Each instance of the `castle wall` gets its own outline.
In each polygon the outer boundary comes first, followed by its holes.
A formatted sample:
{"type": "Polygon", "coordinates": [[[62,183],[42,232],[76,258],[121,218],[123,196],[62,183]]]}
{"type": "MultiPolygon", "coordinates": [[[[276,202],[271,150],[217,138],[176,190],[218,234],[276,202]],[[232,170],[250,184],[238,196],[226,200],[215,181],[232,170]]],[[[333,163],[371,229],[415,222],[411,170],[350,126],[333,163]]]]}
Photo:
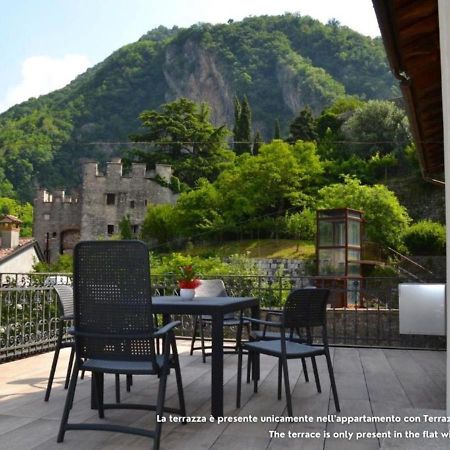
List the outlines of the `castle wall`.
{"type": "Polygon", "coordinates": [[[83,182],[79,195],[70,197],[63,191],[49,192],[43,189],[38,191],[34,204],[34,236],[51,262],[56,261],[60,253],[70,253],[78,240],[89,240],[104,239],[119,232],[119,222],[129,214],[134,233],[139,234],[148,206],[165,203],[175,204],[177,196],[168,188],[151,179],[156,178],[168,184],[172,175],[172,169],[170,165],[157,164],[154,171],[146,172],[145,164],[133,164],[129,174],[124,176],[120,158],[107,163],[106,174],[99,173],[97,162],[86,162],[83,168],[83,182]]]}
{"type": "MultiPolygon", "coordinates": [[[[160,204],[164,203],[175,204],[176,196],[168,187],[162,186],[151,179],[145,170],[145,164],[133,164],[129,175],[124,176],[122,172],[122,164],[117,160],[107,163],[106,175],[99,173],[96,164],[92,163],[86,164],[83,176],[81,222],[81,240],[104,238],[119,232],[119,222],[129,214],[134,233],[139,233],[148,208],[152,204],[160,204]]],[[[158,165],[156,173],[165,181],[169,183],[172,171],[170,166],[158,165]]]]}
{"type": "Polygon", "coordinates": [[[49,258],[52,262],[57,260],[62,248],[62,236],[68,230],[78,230],[78,234],[81,227],[81,204],[78,195],[71,196],[67,196],[64,191],[55,191],[52,193],[40,188],[34,201],[34,214],[33,233],[41,248],[45,255],[49,254],[49,258]]]}

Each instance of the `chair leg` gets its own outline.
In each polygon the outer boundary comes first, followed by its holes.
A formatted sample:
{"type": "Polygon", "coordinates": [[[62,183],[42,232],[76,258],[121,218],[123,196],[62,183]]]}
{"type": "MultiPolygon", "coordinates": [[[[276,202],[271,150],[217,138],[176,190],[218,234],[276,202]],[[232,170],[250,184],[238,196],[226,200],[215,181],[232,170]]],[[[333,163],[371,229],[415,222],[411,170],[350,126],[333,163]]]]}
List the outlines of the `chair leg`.
{"type": "Polygon", "coordinates": [[[321,392],[321,387],[320,380],[317,367],[315,356],[313,356],[311,357],[313,369],[317,389],[317,390],[320,394],[321,392]]]}
{"type": "Polygon", "coordinates": [[[161,418],[163,414],[166,389],[166,385],[168,372],[168,368],[164,366],[161,373],[160,378],[158,394],[156,409],[156,416],[157,420],[156,423],[153,450],[159,450],[160,444],[160,440],[162,424],[162,421],[158,420],[158,417],[161,418]]]}
{"type": "MultiPolygon", "coordinates": [[[[177,388],[179,400],[180,411],[180,415],[184,417],[186,416],[186,411],[182,381],[181,371],[180,367],[178,354],[175,337],[173,335],[172,340],[172,352],[175,372],[176,378],[177,388]]],[[[186,423],[185,421],[181,423],[186,423]]]]}
{"type": "Polygon", "coordinates": [[[252,376],[254,383],[254,393],[257,393],[258,391],[258,380],[259,382],[257,371],[256,363],[255,362],[256,354],[254,351],[252,354],[252,376]]]}
{"type": "MultiPolygon", "coordinates": [[[[242,367],[242,348],[238,348],[238,364],[237,379],[237,383],[236,404],[236,408],[240,408],[241,402],[241,395],[242,367]]],[[[250,361],[252,354],[249,350],[248,355],[249,361],[250,361]]]]}
{"type": "Polygon", "coordinates": [[[126,377],[126,391],[129,392],[131,391],[131,387],[133,384],[133,378],[131,374],[127,374],[126,377]]]}
{"type": "Polygon", "coordinates": [[[83,380],[84,380],[85,370],[82,370],[81,373],[80,379],[83,380]]]}
{"type": "Polygon", "coordinates": [[[96,386],[96,390],[98,406],[98,414],[99,418],[104,418],[103,395],[104,395],[103,378],[104,377],[103,373],[96,372],[92,372],[92,376],[94,377],[94,381],[96,386]]]}
{"type": "Polygon", "coordinates": [[[301,358],[302,366],[305,379],[305,382],[309,382],[309,378],[308,371],[305,358],[301,358]]]}
{"type": "Polygon", "coordinates": [[[115,391],[116,403],[120,403],[121,400],[120,395],[120,376],[119,374],[115,374],[115,391]]]}
{"type": "Polygon", "coordinates": [[[201,345],[202,357],[203,363],[206,363],[206,353],[205,349],[204,330],[204,326],[202,318],[200,316],[199,320],[200,332],[201,341],[201,345]]]}
{"type": "Polygon", "coordinates": [[[284,375],[285,391],[286,398],[287,402],[287,406],[288,414],[291,418],[293,416],[292,403],[290,388],[290,387],[287,358],[281,358],[282,360],[282,367],[284,375]]]}
{"type": "Polygon", "coordinates": [[[65,383],[64,388],[65,389],[67,389],[69,385],[70,377],[72,369],[74,358],[75,352],[75,348],[76,347],[72,346],[67,370],[65,383]]]}
{"type": "Polygon", "coordinates": [[[339,403],[337,390],[335,380],[334,373],[328,348],[325,348],[325,353],[330,380],[332,390],[336,409],[337,412],[340,412],[340,407],[339,403]]]}
{"type": "Polygon", "coordinates": [[[69,416],[70,410],[72,406],[79,371],[77,362],[75,361],[67,395],[60,426],[57,438],[57,442],[59,443],[63,441],[69,416]]]}
{"type": "Polygon", "coordinates": [[[195,340],[196,342],[196,338],[198,323],[198,315],[194,316],[193,332],[192,336],[191,341],[190,355],[192,356],[193,355],[195,340]]]}
{"type": "Polygon", "coordinates": [[[249,384],[251,379],[252,361],[250,354],[251,353],[248,353],[247,364],[247,377],[246,381],[248,385],[249,384]]]}
{"type": "Polygon", "coordinates": [[[58,333],[57,341],[54,354],[51,368],[49,376],[48,381],[47,387],[45,395],[45,401],[48,401],[50,396],[52,386],[58,360],[61,346],[62,342],[63,330],[62,323],[60,323],[60,327],[58,333]]]}
{"type": "Polygon", "coordinates": [[[282,365],[281,358],[278,358],[278,394],[277,396],[278,400],[281,400],[282,396],[282,365]]]}

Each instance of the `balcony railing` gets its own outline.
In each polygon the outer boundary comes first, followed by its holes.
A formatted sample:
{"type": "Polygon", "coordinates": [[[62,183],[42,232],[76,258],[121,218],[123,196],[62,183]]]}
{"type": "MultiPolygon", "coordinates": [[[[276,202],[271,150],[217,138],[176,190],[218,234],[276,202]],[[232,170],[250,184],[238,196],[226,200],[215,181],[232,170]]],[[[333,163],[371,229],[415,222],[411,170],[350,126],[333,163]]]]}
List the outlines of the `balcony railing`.
{"type": "MultiPolygon", "coordinates": [[[[331,291],[331,298],[328,310],[328,326],[330,342],[335,345],[445,349],[445,338],[432,336],[399,335],[398,284],[404,280],[397,278],[365,278],[361,283],[345,285],[342,280],[329,278],[278,276],[274,277],[262,276],[223,276],[224,281],[229,295],[244,296],[254,296],[260,298],[262,309],[281,307],[290,291],[295,288],[311,286],[320,287],[326,285],[331,291]],[[348,306],[339,308],[334,305],[344,298],[348,306]]],[[[71,283],[71,274],[16,274],[0,274],[0,361],[50,349],[55,345],[59,320],[59,314],[56,294],[50,285],[57,283],[71,283]]],[[[177,295],[177,285],[174,275],[152,275],[153,295],[177,295]]],[[[192,329],[192,321],[190,317],[180,317],[182,324],[178,332],[182,336],[190,336],[192,329]]]]}

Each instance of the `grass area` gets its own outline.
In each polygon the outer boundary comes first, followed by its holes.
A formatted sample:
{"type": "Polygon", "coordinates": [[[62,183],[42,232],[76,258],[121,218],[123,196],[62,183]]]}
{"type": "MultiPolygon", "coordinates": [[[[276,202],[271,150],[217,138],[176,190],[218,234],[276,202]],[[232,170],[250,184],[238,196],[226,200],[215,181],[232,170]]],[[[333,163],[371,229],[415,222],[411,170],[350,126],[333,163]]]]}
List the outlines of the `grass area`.
{"type": "Polygon", "coordinates": [[[284,239],[266,239],[264,240],[253,240],[233,241],[217,244],[212,243],[204,244],[196,244],[188,250],[183,251],[183,253],[188,253],[193,256],[215,256],[224,257],[236,254],[245,255],[252,258],[276,258],[299,259],[309,258],[315,254],[315,244],[310,241],[300,241],[284,239]]]}

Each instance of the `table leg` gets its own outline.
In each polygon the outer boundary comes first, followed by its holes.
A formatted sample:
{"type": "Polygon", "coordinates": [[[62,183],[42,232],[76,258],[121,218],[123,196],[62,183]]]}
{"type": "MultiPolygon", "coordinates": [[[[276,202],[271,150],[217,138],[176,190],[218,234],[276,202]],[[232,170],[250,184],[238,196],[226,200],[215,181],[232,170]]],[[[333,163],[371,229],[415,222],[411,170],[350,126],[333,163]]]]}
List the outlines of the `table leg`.
{"type": "Polygon", "coordinates": [[[215,418],[223,416],[223,313],[218,312],[212,315],[212,351],[211,372],[212,370],[211,379],[211,413],[215,418]]]}

